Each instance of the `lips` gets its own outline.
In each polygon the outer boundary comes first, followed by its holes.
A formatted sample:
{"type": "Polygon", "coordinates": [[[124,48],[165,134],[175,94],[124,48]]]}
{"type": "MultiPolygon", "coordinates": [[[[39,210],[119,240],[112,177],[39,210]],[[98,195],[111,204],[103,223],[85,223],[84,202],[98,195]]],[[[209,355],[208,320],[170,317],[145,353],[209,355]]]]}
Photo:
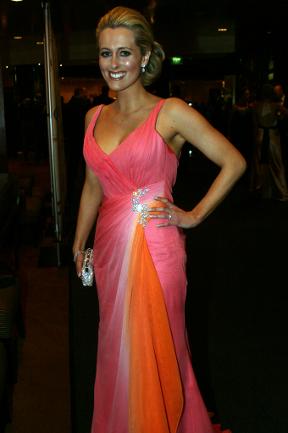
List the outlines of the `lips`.
{"type": "Polygon", "coordinates": [[[115,80],[119,80],[123,78],[125,78],[123,77],[127,74],[123,72],[109,72],[109,75],[111,79],[115,80]]]}

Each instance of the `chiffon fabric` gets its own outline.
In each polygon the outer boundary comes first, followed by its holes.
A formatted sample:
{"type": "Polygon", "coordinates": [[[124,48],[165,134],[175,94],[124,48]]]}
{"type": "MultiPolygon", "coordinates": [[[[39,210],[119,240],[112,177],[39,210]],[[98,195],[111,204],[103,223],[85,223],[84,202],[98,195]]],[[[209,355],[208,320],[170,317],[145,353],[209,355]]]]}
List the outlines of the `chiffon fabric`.
{"type": "Polygon", "coordinates": [[[104,105],[98,106],[86,131],[84,143],[84,154],[87,165],[96,173],[103,190],[103,199],[97,220],[94,249],[96,281],[100,316],[93,417],[91,433],[211,433],[213,429],[193,373],[185,325],[185,310],[186,280],[185,267],[186,259],[183,233],[175,226],[159,228],[155,225],[162,220],[149,219],[148,208],[158,205],[154,196],[163,196],[172,201],[171,191],[176,178],[178,160],[156,130],[157,115],[166,100],[162,99],[156,103],[146,120],[128,135],[115,150],[108,154],[104,152],[94,138],[97,119],[104,105]]]}

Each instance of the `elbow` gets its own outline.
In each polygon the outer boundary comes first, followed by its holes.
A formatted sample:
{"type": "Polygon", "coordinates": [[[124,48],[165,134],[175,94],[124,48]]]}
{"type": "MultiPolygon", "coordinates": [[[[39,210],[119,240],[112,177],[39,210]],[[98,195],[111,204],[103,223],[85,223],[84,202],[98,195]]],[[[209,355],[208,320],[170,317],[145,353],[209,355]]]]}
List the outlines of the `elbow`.
{"type": "Polygon", "coordinates": [[[238,166],[239,176],[242,176],[245,172],[247,168],[247,163],[245,159],[241,154],[240,156],[240,160],[239,158],[238,166]]]}
{"type": "Polygon", "coordinates": [[[245,172],[247,168],[247,163],[244,157],[239,153],[238,153],[230,160],[229,167],[229,171],[231,175],[234,179],[234,181],[236,181],[240,178],[242,177],[242,176],[245,172]]]}

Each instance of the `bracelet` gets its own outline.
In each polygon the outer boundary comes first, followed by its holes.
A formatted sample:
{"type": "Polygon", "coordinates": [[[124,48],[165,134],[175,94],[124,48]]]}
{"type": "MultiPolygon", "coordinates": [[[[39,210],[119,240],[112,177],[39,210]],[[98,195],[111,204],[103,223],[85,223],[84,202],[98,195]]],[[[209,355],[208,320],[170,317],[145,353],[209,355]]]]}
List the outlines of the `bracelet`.
{"type": "Polygon", "coordinates": [[[73,257],[73,261],[76,262],[77,257],[81,254],[84,254],[84,250],[79,250],[77,251],[76,251],[73,257]]]}

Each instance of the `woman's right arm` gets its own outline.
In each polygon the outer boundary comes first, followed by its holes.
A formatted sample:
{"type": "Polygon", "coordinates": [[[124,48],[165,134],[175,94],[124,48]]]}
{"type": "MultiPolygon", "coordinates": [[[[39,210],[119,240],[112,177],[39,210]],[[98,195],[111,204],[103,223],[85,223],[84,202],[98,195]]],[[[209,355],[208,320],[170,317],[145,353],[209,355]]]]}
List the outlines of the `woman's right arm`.
{"type": "MultiPolygon", "coordinates": [[[[76,228],[74,241],[72,251],[73,249],[73,255],[75,259],[77,275],[80,276],[83,262],[83,254],[79,253],[85,249],[85,246],[91,230],[96,220],[98,210],[102,200],[102,189],[99,180],[93,171],[86,165],[86,169],[85,180],[82,191],[79,208],[76,228]]],[[[85,118],[85,132],[89,124],[97,107],[94,107],[87,112],[85,118]]]]}
{"type": "Polygon", "coordinates": [[[86,173],[85,180],[81,196],[74,241],[73,246],[73,253],[74,257],[77,256],[75,260],[77,275],[81,274],[81,270],[83,261],[83,254],[78,252],[85,250],[84,249],[91,230],[96,220],[98,211],[102,198],[102,189],[98,179],[92,170],[86,166],[86,173]]]}

